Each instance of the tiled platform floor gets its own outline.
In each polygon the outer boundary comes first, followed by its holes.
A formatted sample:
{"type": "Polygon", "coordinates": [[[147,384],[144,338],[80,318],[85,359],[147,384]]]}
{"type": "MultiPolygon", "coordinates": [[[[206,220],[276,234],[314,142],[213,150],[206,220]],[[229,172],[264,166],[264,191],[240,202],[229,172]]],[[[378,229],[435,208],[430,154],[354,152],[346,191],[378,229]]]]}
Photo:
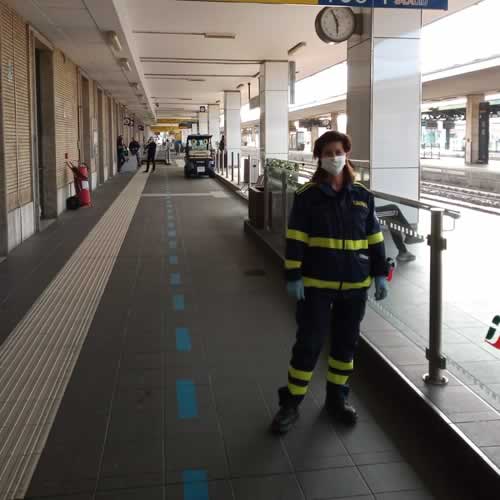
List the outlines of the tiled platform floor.
{"type": "Polygon", "coordinates": [[[386,381],[355,376],[353,400],[360,413],[360,423],[352,430],[331,422],[322,412],[325,366],[319,366],[298,426],[282,440],[270,435],[267,427],[277,407],[276,388],[285,381],[289,352],[294,336],[293,306],[284,294],[281,273],[241,231],[246,206],[224,192],[214,180],[185,180],[179,167],[162,168],[150,177],[94,320],[28,491],[27,498],[213,500],[277,500],[376,499],[380,500],[471,499],[454,473],[443,466],[443,458],[425,446],[416,429],[408,429],[400,417],[397,404],[387,405],[386,381]]]}

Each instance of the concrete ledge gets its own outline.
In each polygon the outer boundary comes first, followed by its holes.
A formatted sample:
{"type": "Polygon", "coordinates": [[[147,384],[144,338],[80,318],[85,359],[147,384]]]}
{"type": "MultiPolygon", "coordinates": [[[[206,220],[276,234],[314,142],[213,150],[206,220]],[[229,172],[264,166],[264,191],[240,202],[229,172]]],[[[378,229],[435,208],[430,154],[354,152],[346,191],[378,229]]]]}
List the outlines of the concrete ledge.
{"type": "MultiPolygon", "coordinates": [[[[428,447],[440,454],[445,462],[445,466],[456,470],[458,480],[466,483],[468,488],[474,493],[473,500],[486,499],[498,499],[500,484],[500,477],[496,466],[433,402],[429,397],[425,394],[386,356],[372,342],[362,335],[357,355],[357,370],[373,387],[373,391],[380,396],[381,402],[389,407],[397,406],[398,413],[402,414],[409,431],[420,434],[428,447]]],[[[244,230],[268,255],[278,265],[283,266],[284,257],[263,236],[261,231],[253,227],[247,219],[244,224],[244,230]]]]}
{"type": "Polygon", "coordinates": [[[242,191],[241,193],[240,187],[236,185],[224,177],[219,174],[216,173],[216,177],[215,178],[228,189],[238,196],[246,202],[248,202],[248,198],[242,191]]]}

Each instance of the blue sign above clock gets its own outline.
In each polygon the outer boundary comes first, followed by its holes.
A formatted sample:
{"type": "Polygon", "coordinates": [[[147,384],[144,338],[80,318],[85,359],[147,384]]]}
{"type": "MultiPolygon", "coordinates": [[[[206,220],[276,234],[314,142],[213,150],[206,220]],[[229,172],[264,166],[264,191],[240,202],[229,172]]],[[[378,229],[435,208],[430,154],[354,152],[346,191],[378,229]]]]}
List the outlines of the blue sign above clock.
{"type": "Polygon", "coordinates": [[[318,0],[318,5],[329,6],[342,6],[368,8],[374,7],[377,8],[423,9],[444,10],[448,10],[448,0],[318,0]]]}

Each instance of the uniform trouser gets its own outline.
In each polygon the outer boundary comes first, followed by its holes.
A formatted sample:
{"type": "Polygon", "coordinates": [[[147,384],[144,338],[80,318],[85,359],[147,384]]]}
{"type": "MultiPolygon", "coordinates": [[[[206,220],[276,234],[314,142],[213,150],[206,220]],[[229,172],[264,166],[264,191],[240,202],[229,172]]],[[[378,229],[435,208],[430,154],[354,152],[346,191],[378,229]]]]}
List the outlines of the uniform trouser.
{"type": "Polygon", "coordinates": [[[147,159],[147,167],[146,171],[149,171],[150,162],[152,162],[152,171],[155,171],[156,164],[155,163],[155,157],[151,156],[148,156],[147,159]]]}
{"type": "Polygon", "coordinates": [[[335,292],[306,288],[305,300],[297,302],[297,311],[296,316],[298,327],[296,341],[292,351],[292,357],[289,368],[288,377],[288,386],[279,390],[281,405],[298,406],[305,396],[326,337],[330,336],[330,348],[328,362],[327,385],[327,398],[331,397],[335,398],[345,391],[348,380],[354,369],[354,355],[358,343],[360,331],[360,324],[364,316],[367,297],[367,290],[356,290],[344,292],[335,292]]]}

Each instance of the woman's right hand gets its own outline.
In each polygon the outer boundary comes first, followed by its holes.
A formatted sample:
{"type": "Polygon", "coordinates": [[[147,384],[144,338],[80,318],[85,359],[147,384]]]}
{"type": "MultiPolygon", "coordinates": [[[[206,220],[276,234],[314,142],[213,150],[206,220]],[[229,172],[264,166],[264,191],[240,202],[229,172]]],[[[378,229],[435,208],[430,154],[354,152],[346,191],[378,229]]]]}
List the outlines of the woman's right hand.
{"type": "Polygon", "coordinates": [[[287,284],[287,291],[288,295],[298,301],[305,300],[305,297],[304,284],[302,279],[295,281],[288,281],[287,284]]]}

